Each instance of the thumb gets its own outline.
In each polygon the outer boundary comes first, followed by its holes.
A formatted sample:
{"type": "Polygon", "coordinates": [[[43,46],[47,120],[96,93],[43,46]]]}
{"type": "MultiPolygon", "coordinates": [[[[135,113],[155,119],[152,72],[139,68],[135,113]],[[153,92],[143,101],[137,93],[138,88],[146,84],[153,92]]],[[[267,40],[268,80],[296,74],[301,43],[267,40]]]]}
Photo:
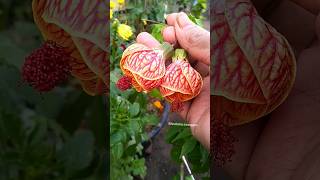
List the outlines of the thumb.
{"type": "Polygon", "coordinates": [[[199,26],[195,25],[188,17],[184,12],[180,13],[176,16],[175,26],[174,24],[175,29],[176,37],[181,47],[187,51],[193,58],[202,62],[208,65],[210,64],[210,33],[204,29],[199,26]]]}

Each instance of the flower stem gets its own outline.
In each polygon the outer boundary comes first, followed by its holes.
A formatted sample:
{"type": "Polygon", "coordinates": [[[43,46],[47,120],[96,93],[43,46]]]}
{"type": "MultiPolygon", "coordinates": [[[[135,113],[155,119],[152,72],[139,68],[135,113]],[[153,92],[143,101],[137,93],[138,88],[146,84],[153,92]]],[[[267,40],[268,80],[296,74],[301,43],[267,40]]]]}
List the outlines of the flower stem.
{"type": "Polygon", "coordinates": [[[161,24],[165,25],[165,23],[160,22],[152,20],[146,19],[142,19],[140,20],[145,21],[155,24],[161,24]]]}
{"type": "Polygon", "coordinates": [[[168,59],[172,57],[173,53],[174,50],[172,45],[166,42],[165,42],[161,44],[159,48],[162,50],[163,50],[163,54],[165,59],[168,59]]]}
{"type": "Polygon", "coordinates": [[[185,50],[183,49],[176,49],[174,54],[172,58],[172,60],[173,62],[177,60],[186,60],[187,54],[185,50]]]}

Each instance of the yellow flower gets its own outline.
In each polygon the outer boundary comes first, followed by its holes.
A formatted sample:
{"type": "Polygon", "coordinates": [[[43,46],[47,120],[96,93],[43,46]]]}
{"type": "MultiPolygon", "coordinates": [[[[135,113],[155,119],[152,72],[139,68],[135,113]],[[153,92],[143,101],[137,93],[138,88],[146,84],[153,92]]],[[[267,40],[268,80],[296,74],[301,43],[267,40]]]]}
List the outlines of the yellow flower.
{"type": "Polygon", "coordinates": [[[131,27],[125,24],[120,24],[117,29],[117,32],[120,37],[125,40],[129,40],[129,39],[133,34],[131,27]]]}
{"type": "Polygon", "coordinates": [[[114,9],[116,5],[113,1],[110,1],[110,9],[114,9]]]}
{"type": "Polygon", "coordinates": [[[147,25],[147,21],[144,19],[142,20],[144,25],[147,25]]]}
{"type": "Polygon", "coordinates": [[[163,107],[160,101],[156,101],[152,104],[161,111],[163,110],[163,107]]]}
{"type": "Polygon", "coordinates": [[[111,9],[110,11],[110,19],[112,19],[113,15],[113,11],[111,9]]]}
{"type": "Polygon", "coordinates": [[[125,0],[119,0],[117,1],[120,5],[124,4],[125,0]]]}

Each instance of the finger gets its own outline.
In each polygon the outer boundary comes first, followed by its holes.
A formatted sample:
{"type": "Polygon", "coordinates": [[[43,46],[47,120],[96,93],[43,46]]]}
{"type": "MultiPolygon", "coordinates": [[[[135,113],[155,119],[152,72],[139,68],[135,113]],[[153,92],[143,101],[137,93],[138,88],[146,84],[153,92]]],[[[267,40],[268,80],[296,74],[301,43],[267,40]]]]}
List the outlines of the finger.
{"type": "Polygon", "coordinates": [[[209,149],[210,139],[210,79],[211,78],[207,77],[203,79],[203,86],[200,93],[191,103],[187,116],[186,120],[191,124],[198,125],[196,126],[191,126],[191,130],[193,135],[208,149],[209,149]]]}
{"type": "Polygon", "coordinates": [[[181,28],[191,25],[195,25],[189,18],[186,13],[182,12],[181,11],[178,15],[177,13],[176,19],[176,23],[178,23],[181,28]]]}
{"type": "Polygon", "coordinates": [[[165,39],[163,40],[172,44],[176,44],[177,40],[176,41],[175,31],[173,26],[169,26],[165,28],[164,28],[162,32],[163,38],[165,39]]]}
{"type": "Polygon", "coordinates": [[[210,63],[210,33],[199,26],[195,25],[188,17],[185,13],[180,13],[176,16],[177,20],[174,25],[175,29],[176,37],[181,47],[187,51],[193,58],[204,63],[204,64],[209,65],[210,63]]]}
{"type": "Polygon", "coordinates": [[[166,19],[167,23],[169,26],[173,26],[175,24],[177,15],[179,14],[177,13],[174,13],[167,15],[166,19]]]}
{"type": "Polygon", "coordinates": [[[137,42],[145,45],[151,48],[154,48],[159,46],[160,44],[153,36],[146,32],[143,32],[139,33],[139,34],[136,39],[137,42]]]}

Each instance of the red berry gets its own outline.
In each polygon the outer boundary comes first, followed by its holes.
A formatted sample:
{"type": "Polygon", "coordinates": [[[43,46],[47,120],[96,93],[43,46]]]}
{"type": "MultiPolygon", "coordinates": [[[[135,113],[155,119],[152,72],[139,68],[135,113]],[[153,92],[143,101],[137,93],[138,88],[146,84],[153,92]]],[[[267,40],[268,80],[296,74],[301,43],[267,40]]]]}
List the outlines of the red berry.
{"type": "Polygon", "coordinates": [[[118,80],[116,84],[117,88],[121,90],[122,91],[124,91],[131,88],[132,86],[131,82],[131,78],[127,76],[124,76],[122,77],[118,80]]]}
{"type": "Polygon", "coordinates": [[[126,48],[126,45],[122,43],[121,46],[123,52],[126,48]]]}
{"type": "Polygon", "coordinates": [[[71,58],[70,54],[66,52],[64,48],[51,41],[47,41],[39,48],[34,50],[30,55],[25,58],[24,64],[22,68],[22,77],[24,81],[40,92],[44,92],[52,90],[53,88],[67,79],[71,70],[71,66],[69,64],[71,58]]]}

